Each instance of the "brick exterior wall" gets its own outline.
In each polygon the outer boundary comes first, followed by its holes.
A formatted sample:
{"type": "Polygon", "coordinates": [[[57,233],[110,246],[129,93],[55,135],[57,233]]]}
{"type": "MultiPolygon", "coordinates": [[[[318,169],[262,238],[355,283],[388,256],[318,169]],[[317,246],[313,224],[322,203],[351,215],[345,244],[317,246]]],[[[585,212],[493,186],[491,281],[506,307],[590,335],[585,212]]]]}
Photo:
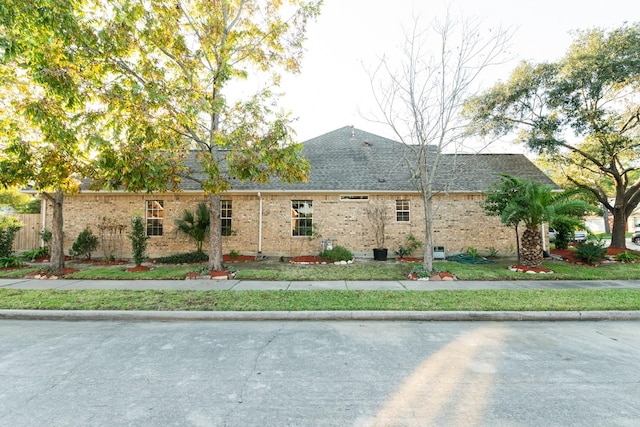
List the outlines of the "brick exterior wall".
{"type": "MultiPolygon", "coordinates": [[[[390,217],[386,225],[386,244],[390,254],[406,241],[406,237],[411,234],[424,242],[423,231],[424,217],[421,198],[416,194],[368,194],[368,200],[340,200],[340,194],[275,194],[267,193],[260,198],[257,194],[229,194],[221,198],[232,201],[232,236],[223,237],[223,252],[237,251],[241,254],[262,254],[268,256],[291,256],[319,253],[322,239],[335,239],[334,244],[344,246],[357,256],[372,257],[372,249],[376,246],[371,223],[365,210],[372,205],[386,205],[390,217]],[[321,236],[311,240],[306,237],[291,237],[291,200],[312,200],[314,230],[321,236]],[[396,203],[397,199],[410,200],[410,222],[396,222],[396,203]],[[259,215],[262,198],[262,238],[259,242],[259,215]]],[[[145,218],[145,205],[147,200],[162,200],[164,206],[163,235],[149,238],[147,251],[150,258],[195,250],[195,243],[187,237],[175,234],[174,220],[180,217],[185,209],[193,211],[198,203],[206,200],[205,194],[183,193],[145,194],[112,193],[82,193],[64,198],[65,249],[67,253],[80,232],[87,226],[100,238],[98,225],[104,216],[130,227],[130,219],[138,214],[145,218]]],[[[488,253],[490,248],[494,248],[502,255],[515,253],[514,230],[503,227],[497,218],[485,216],[480,206],[482,196],[477,194],[450,194],[435,199],[433,244],[444,246],[447,255],[464,251],[469,247],[477,248],[480,253],[488,253]]],[[[131,243],[124,232],[120,257],[129,258],[131,251],[131,243]]],[[[51,228],[51,205],[46,207],[47,227],[51,228]]],[[[96,259],[104,255],[100,247],[95,254],[96,259]]],[[[413,256],[422,255],[419,249],[413,256]]]]}

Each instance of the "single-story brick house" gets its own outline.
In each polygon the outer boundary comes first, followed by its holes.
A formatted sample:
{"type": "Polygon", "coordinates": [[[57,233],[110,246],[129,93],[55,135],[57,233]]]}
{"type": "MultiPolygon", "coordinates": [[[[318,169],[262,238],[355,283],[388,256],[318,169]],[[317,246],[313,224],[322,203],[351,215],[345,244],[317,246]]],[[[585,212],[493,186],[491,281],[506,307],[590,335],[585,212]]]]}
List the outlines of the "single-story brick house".
{"type": "MultiPolygon", "coordinates": [[[[404,167],[407,150],[401,143],[347,126],[304,142],[302,154],[311,163],[308,182],[288,184],[275,180],[268,184],[239,183],[222,195],[223,251],[270,256],[291,256],[319,253],[322,240],[331,239],[334,245],[344,246],[358,256],[371,257],[375,242],[371,223],[366,213],[371,206],[385,206],[390,214],[386,227],[386,245],[391,253],[412,234],[422,241],[424,222],[421,197],[410,181],[409,171],[404,167]]],[[[447,254],[463,251],[470,246],[482,252],[494,248],[502,254],[514,254],[516,249],[513,229],[503,227],[497,218],[485,216],[479,202],[484,198],[482,193],[501,173],[528,178],[553,186],[552,181],[527,158],[519,154],[444,154],[433,187],[441,192],[434,200],[435,209],[433,243],[444,247],[447,254]]],[[[126,224],[137,214],[141,214],[147,223],[148,253],[153,257],[194,250],[195,244],[187,238],[176,234],[174,222],[185,209],[195,210],[197,203],[206,200],[204,192],[194,181],[183,181],[181,192],[151,193],[104,192],[86,191],[66,197],[64,202],[65,250],[69,250],[80,232],[88,225],[98,235],[97,225],[103,217],[126,224]]],[[[128,256],[130,243],[125,237],[122,256],[128,256]]],[[[46,214],[46,222],[50,229],[51,217],[46,214]]]]}

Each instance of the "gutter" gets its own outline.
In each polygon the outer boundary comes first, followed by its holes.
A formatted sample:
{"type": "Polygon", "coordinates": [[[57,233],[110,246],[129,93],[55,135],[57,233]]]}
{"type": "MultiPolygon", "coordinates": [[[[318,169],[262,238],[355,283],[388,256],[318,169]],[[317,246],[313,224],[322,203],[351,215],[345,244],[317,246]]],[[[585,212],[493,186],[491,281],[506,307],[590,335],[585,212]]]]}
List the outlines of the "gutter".
{"type": "Polygon", "coordinates": [[[259,199],[259,220],[258,241],[258,254],[262,254],[262,243],[263,221],[263,201],[262,197],[261,192],[258,192],[257,195],[259,199]]]}

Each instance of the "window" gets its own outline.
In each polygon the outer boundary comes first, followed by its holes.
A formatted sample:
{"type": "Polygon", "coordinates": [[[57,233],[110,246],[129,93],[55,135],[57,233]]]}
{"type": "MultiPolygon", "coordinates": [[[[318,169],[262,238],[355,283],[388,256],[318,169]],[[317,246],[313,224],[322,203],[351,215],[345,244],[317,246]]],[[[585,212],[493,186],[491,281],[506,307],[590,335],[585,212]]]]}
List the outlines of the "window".
{"type": "Polygon", "coordinates": [[[232,200],[221,200],[221,236],[232,236],[232,200]]]}
{"type": "Polygon", "coordinates": [[[147,236],[163,236],[163,213],[164,215],[163,200],[146,200],[146,220],[147,236]]]}
{"type": "Polygon", "coordinates": [[[291,204],[292,226],[292,236],[312,236],[313,214],[313,208],[311,200],[292,200],[291,204]]]}
{"type": "Polygon", "coordinates": [[[396,200],[396,222],[410,222],[410,209],[409,200],[396,200]]]}
{"type": "Polygon", "coordinates": [[[340,198],[341,201],[366,201],[369,199],[368,195],[341,195],[340,198]]]}

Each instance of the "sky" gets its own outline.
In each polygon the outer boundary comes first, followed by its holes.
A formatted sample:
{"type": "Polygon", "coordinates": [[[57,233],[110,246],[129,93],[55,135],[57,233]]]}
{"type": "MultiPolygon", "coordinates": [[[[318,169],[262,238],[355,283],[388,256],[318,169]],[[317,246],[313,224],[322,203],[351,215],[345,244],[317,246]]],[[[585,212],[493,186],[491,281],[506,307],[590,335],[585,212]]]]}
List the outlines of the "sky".
{"type": "MultiPolygon", "coordinates": [[[[442,18],[445,2],[432,0],[325,0],[320,16],[308,25],[301,73],[283,76],[280,90],[285,93],[278,103],[296,119],[293,124],[297,141],[303,141],[351,124],[359,129],[393,138],[389,128],[374,121],[376,109],[366,68],[376,65],[383,55],[392,55],[397,52],[404,39],[403,28],[407,28],[414,14],[426,25],[436,18],[442,18]]],[[[539,0],[527,2],[512,0],[455,0],[448,3],[453,14],[462,14],[465,18],[476,17],[482,19],[486,28],[500,26],[513,28],[515,32],[511,42],[511,61],[483,79],[482,84],[488,88],[500,79],[505,79],[521,59],[537,62],[557,60],[563,56],[573,39],[570,31],[590,29],[596,27],[611,29],[640,20],[640,2],[636,0],[609,0],[605,2],[592,0],[539,0]]],[[[523,152],[523,147],[510,144],[502,144],[499,152],[523,152]]]]}

